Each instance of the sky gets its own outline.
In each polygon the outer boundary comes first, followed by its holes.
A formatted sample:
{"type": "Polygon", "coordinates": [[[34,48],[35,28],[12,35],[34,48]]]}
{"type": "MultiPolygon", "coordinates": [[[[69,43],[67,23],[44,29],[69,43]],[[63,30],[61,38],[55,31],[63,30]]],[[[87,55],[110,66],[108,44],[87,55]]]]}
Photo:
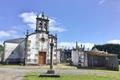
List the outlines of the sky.
{"type": "Polygon", "coordinates": [[[86,46],[87,48],[91,47],[95,44],[115,43],[119,43],[120,45],[120,0],[1,0],[0,3],[0,43],[1,43],[6,40],[15,38],[24,37],[26,30],[29,30],[30,32],[34,32],[35,27],[36,15],[40,15],[42,11],[43,12],[44,12],[46,16],[48,16],[50,20],[49,24],[50,30],[51,33],[56,34],[57,32],[58,38],[58,46],[62,46],[69,47],[74,46],[76,41],[77,41],[79,45],[82,44],[86,46]]]}

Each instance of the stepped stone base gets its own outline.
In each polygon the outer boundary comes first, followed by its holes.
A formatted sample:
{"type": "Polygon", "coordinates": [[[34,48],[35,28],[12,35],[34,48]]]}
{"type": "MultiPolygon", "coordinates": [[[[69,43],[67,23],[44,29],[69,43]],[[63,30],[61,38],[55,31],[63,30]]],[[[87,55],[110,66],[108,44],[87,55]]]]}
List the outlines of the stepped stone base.
{"type": "Polygon", "coordinates": [[[38,77],[60,77],[60,75],[54,73],[56,72],[53,70],[49,70],[44,74],[42,74],[38,77]]]}

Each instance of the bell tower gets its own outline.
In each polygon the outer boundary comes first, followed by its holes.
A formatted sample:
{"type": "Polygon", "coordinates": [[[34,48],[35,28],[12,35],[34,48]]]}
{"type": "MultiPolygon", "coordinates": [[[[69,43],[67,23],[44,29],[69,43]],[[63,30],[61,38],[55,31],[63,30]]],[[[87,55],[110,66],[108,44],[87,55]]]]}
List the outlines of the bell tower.
{"type": "Polygon", "coordinates": [[[49,22],[48,17],[46,17],[45,18],[44,13],[43,11],[41,17],[37,16],[36,21],[36,28],[35,32],[37,33],[40,32],[44,32],[48,34],[49,33],[48,26],[49,22]]]}

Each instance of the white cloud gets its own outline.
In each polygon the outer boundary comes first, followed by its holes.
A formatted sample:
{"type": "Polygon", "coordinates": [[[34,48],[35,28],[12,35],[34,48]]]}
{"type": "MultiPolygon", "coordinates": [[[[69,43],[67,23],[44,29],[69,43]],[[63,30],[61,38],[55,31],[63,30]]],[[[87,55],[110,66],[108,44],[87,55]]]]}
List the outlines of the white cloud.
{"type": "Polygon", "coordinates": [[[57,28],[58,24],[55,19],[50,18],[49,21],[50,19],[49,24],[50,29],[49,27],[50,31],[55,31],[60,32],[67,31],[65,29],[58,27],[57,28]]]}
{"type": "Polygon", "coordinates": [[[20,14],[20,17],[24,19],[22,20],[27,23],[35,23],[36,19],[36,14],[33,12],[27,12],[20,14]]]}
{"type": "Polygon", "coordinates": [[[99,5],[100,5],[104,4],[107,0],[99,0],[99,5]]]}
{"type": "Polygon", "coordinates": [[[114,40],[111,40],[106,43],[109,43],[116,44],[120,44],[120,40],[116,40],[118,39],[114,40]]]}
{"type": "Polygon", "coordinates": [[[3,41],[0,41],[0,45],[3,45],[3,41]]]}
{"type": "MultiPolygon", "coordinates": [[[[76,46],[76,43],[74,42],[61,42],[59,43],[58,44],[58,45],[61,49],[61,47],[68,48],[72,49],[72,48],[76,46]]],[[[78,46],[81,46],[81,44],[86,47],[84,48],[86,49],[90,49],[88,50],[93,49],[91,48],[95,45],[93,43],[78,43],[78,46]]]]}
{"type": "Polygon", "coordinates": [[[52,31],[62,32],[67,31],[65,29],[57,27],[52,26],[49,28],[51,32],[52,31]]]}
{"type": "Polygon", "coordinates": [[[0,31],[0,37],[6,36],[10,36],[10,34],[8,32],[4,31],[0,31]]]}
{"type": "Polygon", "coordinates": [[[18,37],[17,32],[13,30],[5,31],[1,30],[3,31],[0,31],[0,38],[7,37],[15,37],[13,38],[18,37]]]}
{"type": "Polygon", "coordinates": [[[19,17],[21,17],[23,21],[23,22],[27,23],[28,26],[30,26],[30,28],[35,29],[36,18],[36,14],[33,12],[25,12],[19,15],[19,17]]]}
{"type": "MultiPolygon", "coordinates": [[[[36,25],[36,13],[32,12],[25,12],[19,15],[19,18],[20,16],[23,20],[23,22],[27,24],[31,29],[35,29],[36,25]]],[[[56,20],[52,18],[48,19],[50,20],[49,23],[49,27],[50,31],[54,31],[61,32],[65,31],[65,29],[61,28],[59,24],[58,25],[58,21],[57,23],[56,20]]],[[[41,17],[41,14],[40,15],[41,17]]]]}

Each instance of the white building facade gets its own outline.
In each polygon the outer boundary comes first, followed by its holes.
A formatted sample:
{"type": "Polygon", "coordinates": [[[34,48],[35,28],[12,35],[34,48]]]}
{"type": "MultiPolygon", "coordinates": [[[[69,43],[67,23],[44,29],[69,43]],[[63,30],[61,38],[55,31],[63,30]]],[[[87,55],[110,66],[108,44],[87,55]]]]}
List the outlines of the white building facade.
{"type": "Polygon", "coordinates": [[[87,55],[88,54],[83,51],[78,49],[74,49],[76,50],[72,50],[71,55],[72,64],[76,66],[87,67],[88,67],[87,55]]]}
{"type": "Polygon", "coordinates": [[[27,38],[14,39],[5,41],[4,44],[5,49],[4,50],[4,54],[2,58],[2,61],[5,63],[17,63],[21,62],[19,63],[31,64],[35,64],[39,65],[48,64],[50,63],[50,54],[51,48],[50,43],[51,43],[55,44],[53,46],[53,63],[56,64],[57,62],[57,36],[55,35],[49,34],[49,22],[48,18],[43,15],[45,14],[42,14],[41,17],[37,16],[36,21],[36,28],[35,32],[28,34],[27,32],[26,37],[27,38]]]}

